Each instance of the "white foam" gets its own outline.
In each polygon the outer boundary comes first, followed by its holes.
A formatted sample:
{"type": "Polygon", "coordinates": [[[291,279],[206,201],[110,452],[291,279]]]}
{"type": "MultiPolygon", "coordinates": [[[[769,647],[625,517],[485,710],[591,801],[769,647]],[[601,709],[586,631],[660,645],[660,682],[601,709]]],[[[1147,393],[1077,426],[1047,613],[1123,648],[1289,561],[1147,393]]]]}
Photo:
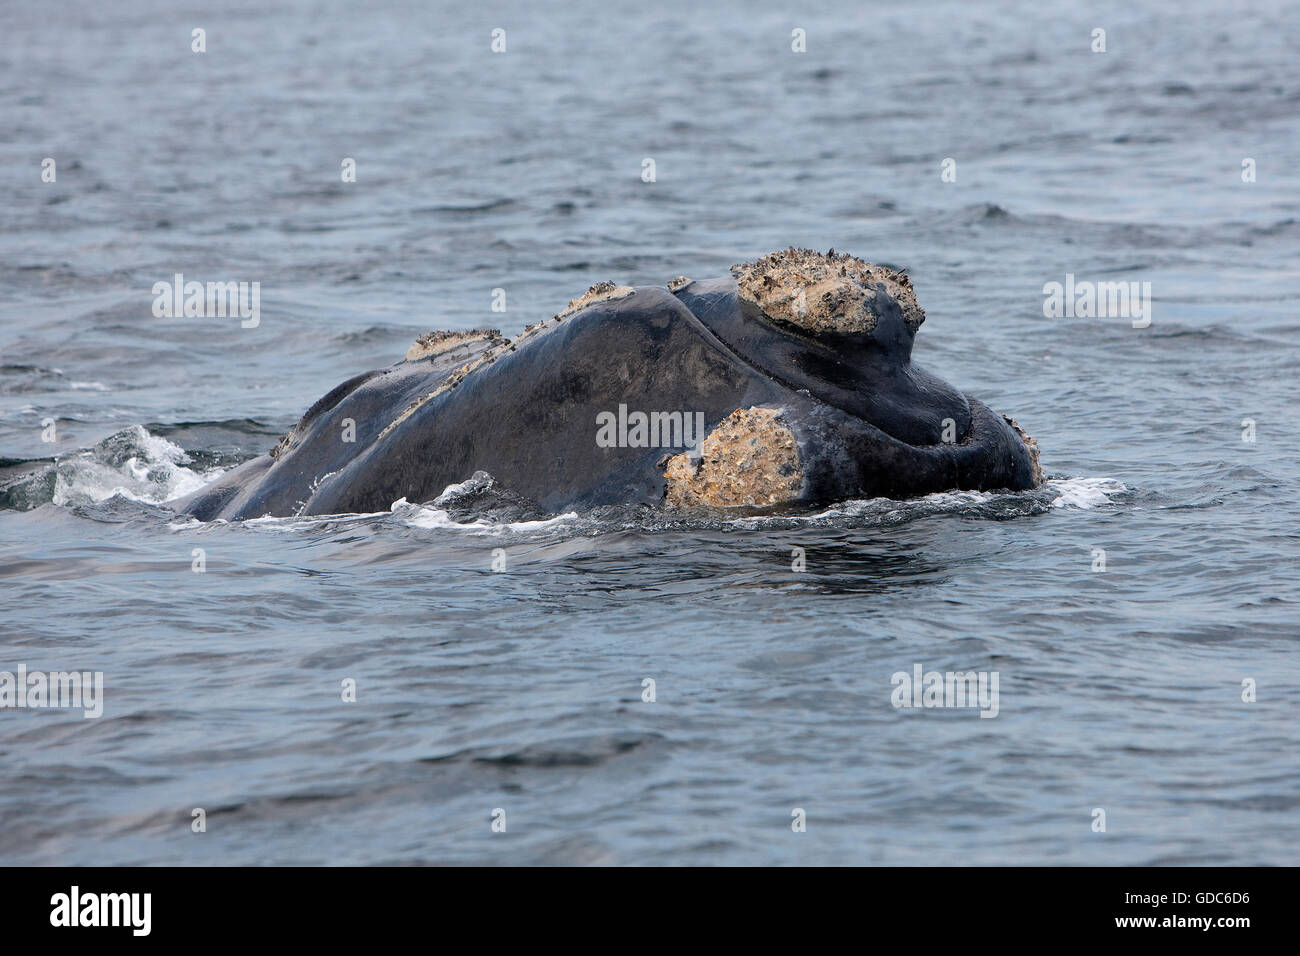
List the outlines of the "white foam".
{"type": "Polygon", "coordinates": [[[570,521],[575,520],[580,516],[575,512],[568,512],[549,519],[515,522],[508,523],[500,527],[516,532],[528,532],[545,529],[570,521]]]}
{"type": "Polygon", "coordinates": [[[223,468],[200,472],[187,466],[194,463],[181,447],[159,436],[153,435],[141,426],[132,426],[106,440],[96,447],[57,462],[55,483],[52,501],[58,505],[75,505],[103,501],[117,495],[136,501],[155,504],[170,501],[193,493],[219,476],[223,468]],[[117,461],[122,451],[134,452],[123,460],[117,461]]]}
{"type": "Polygon", "coordinates": [[[1047,481],[1047,486],[1060,494],[1051,502],[1051,507],[1060,508],[1071,507],[1083,509],[1089,509],[1110,503],[1114,496],[1127,490],[1124,484],[1114,479],[1105,477],[1079,477],[1047,481]]]}
{"type": "Polygon", "coordinates": [[[846,500],[817,513],[805,516],[782,515],[741,517],[727,523],[742,530],[755,530],[774,522],[814,522],[840,518],[857,518],[870,515],[882,518],[914,512],[934,513],[1002,502],[1013,503],[1018,499],[1042,502],[1044,492],[1054,495],[1049,507],[1089,509],[1108,504],[1119,494],[1128,490],[1123,483],[1108,477],[1081,477],[1048,480],[1042,489],[1028,492],[986,491],[946,491],[906,500],[883,498],[846,500]]]}
{"type": "Polygon", "coordinates": [[[373,513],[350,513],[304,516],[300,515],[284,516],[265,515],[255,518],[243,519],[238,522],[243,527],[263,530],[289,532],[311,529],[324,524],[334,525],[347,522],[360,522],[372,519],[385,517],[387,513],[377,512],[373,513]]]}
{"type": "Polygon", "coordinates": [[[450,486],[429,506],[410,504],[405,497],[395,501],[389,510],[407,526],[424,529],[439,529],[484,534],[498,534],[506,532],[528,533],[546,529],[577,518],[577,512],[569,512],[547,519],[500,523],[479,519],[469,522],[458,522],[452,519],[448,510],[436,507],[438,503],[484,486],[478,475],[468,481],[450,486]]]}
{"type": "Polygon", "coordinates": [[[494,479],[489,473],[482,471],[476,471],[472,476],[464,481],[446,486],[442,493],[434,500],[433,504],[445,504],[457,498],[491,488],[494,483],[494,479]]]}
{"type": "Polygon", "coordinates": [[[424,529],[489,530],[493,527],[489,522],[481,519],[467,523],[453,522],[448,511],[434,507],[411,505],[403,498],[393,504],[393,512],[406,526],[424,529]]]}

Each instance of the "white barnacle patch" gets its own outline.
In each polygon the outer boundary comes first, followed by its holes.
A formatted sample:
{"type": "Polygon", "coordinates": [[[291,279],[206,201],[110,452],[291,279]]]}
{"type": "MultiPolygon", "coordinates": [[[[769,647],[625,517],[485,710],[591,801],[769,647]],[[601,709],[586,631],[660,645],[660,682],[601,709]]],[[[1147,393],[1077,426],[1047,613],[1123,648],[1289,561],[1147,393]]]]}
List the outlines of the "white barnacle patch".
{"type": "Polygon", "coordinates": [[[494,348],[510,344],[497,329],[477,329],[466,331],[432,331],[418,337],[405,355],[405,361],[413,361],[427,357],[441,355],[482,342],[490,348],[494,348]]]}
{"type": "Polygon", "coordinates": [[[871,333],[880,319],[875,310],[876,286],[883,283],[886,293],[897,301],[907,327],[914,333],[925,318],[908,276],[832,250],[825,254],[792,247],[754,261],[733,266],[731,271],[737,280],[739,297],[760,309],[766,316],[792,324],[813,333],[831,332],[840,334],[871,333]]]}
{"type": "Polygon", "coordinates": [[[565,318],[597,302],[619,300],[632,294],[635,290],[630,286],[621,286],[609,281],[603,281],[590,287],[588,291],[581,296],[572,300],[564,310],[557,314],[556,318],[565,318]]]}
{"type": "Polygon", "coordinates": [[[804,478],[795,436],[779,409],[753,407],[737,410],[720,422],[703,442],[697,456],[688,451],[667,460],[664,476],[666,480],[665,501],[671,507],[728,507],[773,505],[796,500],[802,488],[804,478]]]}
{"type": "Polygon", "coordinates": [[[1040,450],[1037,441],[1031,436],[1014,420],[1007,416],[1002,416],[1003,420],[1015,431],[1026,447],[1029,454],[1035,487],[1041,486],[1046,480],[1040,462],[1040,450]]]}

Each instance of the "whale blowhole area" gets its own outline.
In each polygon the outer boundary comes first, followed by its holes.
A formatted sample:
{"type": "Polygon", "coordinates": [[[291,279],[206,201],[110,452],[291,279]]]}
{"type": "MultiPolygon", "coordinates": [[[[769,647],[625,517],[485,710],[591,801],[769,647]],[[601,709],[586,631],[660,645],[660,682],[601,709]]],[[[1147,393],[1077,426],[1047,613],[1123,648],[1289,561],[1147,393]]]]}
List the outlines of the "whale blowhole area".
{"type": "Polygon", "coordinates": [[[926,318],[906,273],[875,265],[848,254],[837,254],[833,248],[827,253],[791,247],[732,267],[731,272],[737,280],[739,299],[759,308],[766,317],[791,324],[810,333],[868,334],[874,331],[880,317],[874,307],[879,286],[898,303],[908,331],[914,334],[926,318]]]}

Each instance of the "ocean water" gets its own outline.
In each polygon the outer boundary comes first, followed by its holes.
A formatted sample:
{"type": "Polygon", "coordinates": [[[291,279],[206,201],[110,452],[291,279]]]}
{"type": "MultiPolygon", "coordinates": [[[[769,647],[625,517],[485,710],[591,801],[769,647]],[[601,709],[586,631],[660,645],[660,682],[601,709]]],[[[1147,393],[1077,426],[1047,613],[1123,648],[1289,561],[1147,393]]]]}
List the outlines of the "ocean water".
{"type": "Polygon", "coordinates": [[[575,4],[95,3],[0,7],[0,594],[0,669],[103,671],[103,716],[61,709],[0,709],[0,861],[19,864],[1293,864],[1300,828],[1299,554],[1300,210],[1300,13],[1289,3],[1028,4],[575,4]],[[1031,494],[953,493],[912,501],[851,501],[789,514],[673,516],[639,508],[545,516],[484,479],[379,514],[199,524],[165,504],[271,446],[318,396],[354,373],[392,363],[422,331],[495,325],[511,336],[602,279],[645,284],[707,274],[792,243],[907,267],[928,315],[913,358],[1023,424],[1039,441],[1049,484],[1031,494]],[[153,316],[151,286],[175,275],[261,282],[261,322],[153,316]],[[1044,317],[1044,284],[1083,280],[1151,283],[1151,320],[1044,317]],[[998,674],[998,709],[894,707],[894,675],[916,669],[998,674]]]}

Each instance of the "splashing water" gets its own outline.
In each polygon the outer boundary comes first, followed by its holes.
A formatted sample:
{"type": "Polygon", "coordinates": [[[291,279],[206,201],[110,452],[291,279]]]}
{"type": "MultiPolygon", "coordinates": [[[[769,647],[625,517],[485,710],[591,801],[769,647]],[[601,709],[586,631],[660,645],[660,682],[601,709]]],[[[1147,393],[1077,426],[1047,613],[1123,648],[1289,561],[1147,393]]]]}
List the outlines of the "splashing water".
{"type": "Polygon", "coordinates": [[[0,505],[25,510],[46,502],[62,506],[76,506],[99,502],[118,496],[137,502],[160,504],[186,496],[219,477],[226,469],[220,467],[201,469],[184,449],[165,438],[151,434],[143,426],[135,425],[122,430],[90,448],[56,460],[0,487],[0,505]]]}

